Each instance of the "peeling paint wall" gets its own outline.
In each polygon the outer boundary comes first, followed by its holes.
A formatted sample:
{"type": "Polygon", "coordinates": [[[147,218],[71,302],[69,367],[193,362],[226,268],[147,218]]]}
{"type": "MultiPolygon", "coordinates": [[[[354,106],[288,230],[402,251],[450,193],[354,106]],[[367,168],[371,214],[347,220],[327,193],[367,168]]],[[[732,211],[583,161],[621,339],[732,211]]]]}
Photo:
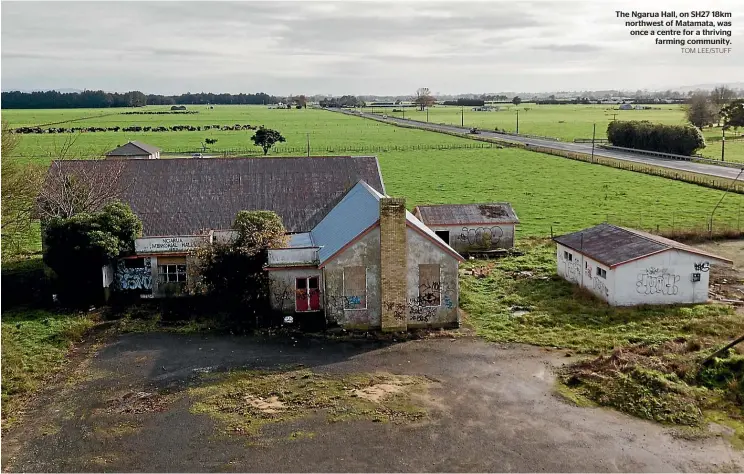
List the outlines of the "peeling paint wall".
{"type": "Polygon", "coordinates": [[[433,231],[449,231],[449,239],[448,244],[457,251],[461,253],[467,253],[470,251],[476,251],[491,250],[501,248],[507,249],[514,247],[514,224],[474,224],[470,225],[426,225],[433,231]]]}
{"type": "Polygon", "coordinates": [[[326,316],[328,323],[337,324],[352,329],[380,328],[381,324],[380,269],[380,235],[379,227],[372,230],[358,241],[335,257],[327,262],[324,269],[326,316]],[[344,309],[345,296],[343,290],[343,267],[362,266],[367,268],[366,287],[366,297],[367,305],[366,309],[344,309]]]}
{"type": "Polygon", "coordinates": [[[459,325],[459,315],[458,311],[459,299],[458,261],[452,256],[412,229],[408,228],[407,241],[408,248],[407,269],[407,299],[408,327],[455,327],[459,325]],[[440,276],[439,285],[420,284],[419,275],[419,268],[420,264],[438,264],[440,268],[440,276]],[[438,296],[439,304],[434,307],[431,303],[431,295],[438,296]]]}

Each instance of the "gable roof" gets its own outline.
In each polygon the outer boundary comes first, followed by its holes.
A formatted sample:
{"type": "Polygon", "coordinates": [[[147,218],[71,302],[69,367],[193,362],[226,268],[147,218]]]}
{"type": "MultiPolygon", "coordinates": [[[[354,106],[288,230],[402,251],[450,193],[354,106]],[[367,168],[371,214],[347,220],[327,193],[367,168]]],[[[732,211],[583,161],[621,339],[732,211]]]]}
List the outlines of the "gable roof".
{"type": "Polygon", "coordinates": [[[421,216],[421,220],[427,225],[450,225],[454,224],[458,225],[467,224],[507,224],[518,223],[519,219],[509,203],[500,203],[462,204],[427,205],[417,206],[414,211],[418,210],[421,216]]]}
{"type": "Polygon", "coordinates": [[[694,247],[638,230],[621,227],[605,223],[577,232],[556,237],[553,240],[582,254],[610,267],[615,267],[627,262],[672,249],[683,251],[707,257],[725,263],[734,263],[729,260],[694,247]]]}
{"type": "Polygon", "coordinates": [[[309,232],[361,178],[384,192],[377,159],[373,156],[336,157],[207,158],[201,159],[190,158],[151,160],[65,160],[52,162],[45,186],[54,185],[57,173],[109,176],[121,172],[120,178],[111,183],[119,189],[118,199],[130,205],[135,214],[143,221],[143,236],[187,235],[195,234],[205,229],[230,229],[238,210],[268,210],[276,212],[282,219],[287,232],[309,232]]]}
{"type": "MultiPolygon", "coordinates": [[[[380,198],[387,197],[377,191],[362,180],[357,183],[321,221],[311,232],[313,242],[320,247],[319,254],[320,266],[379,224],[380,212],[380,198]]],[[[406,225],[413,228],[454,257],[460,260],[465,260],[459,254],[414,216],[406,210],[406,225]]]]}
{"type": "Polygon", "coordinates": [[[107,153],[106,156],[138,156],[155,154],[161,150],[160,148],[137,141],[129,141],[128,143],[117,148],[107,153]]]}

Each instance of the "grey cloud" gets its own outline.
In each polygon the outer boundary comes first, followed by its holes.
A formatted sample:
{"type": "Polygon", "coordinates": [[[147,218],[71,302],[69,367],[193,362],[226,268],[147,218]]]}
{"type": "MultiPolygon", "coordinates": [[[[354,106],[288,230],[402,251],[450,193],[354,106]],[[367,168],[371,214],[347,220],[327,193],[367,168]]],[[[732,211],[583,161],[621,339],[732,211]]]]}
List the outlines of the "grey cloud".
{"type": "Polygon", "coordinates": [[[556,44],[533,46],[531,48],[535,49],[558,52],[581,53],[594,52],[598,52],[605,49],[595,44],[582,43],[584,44],[568,44],[560,45],[556,44]]]}

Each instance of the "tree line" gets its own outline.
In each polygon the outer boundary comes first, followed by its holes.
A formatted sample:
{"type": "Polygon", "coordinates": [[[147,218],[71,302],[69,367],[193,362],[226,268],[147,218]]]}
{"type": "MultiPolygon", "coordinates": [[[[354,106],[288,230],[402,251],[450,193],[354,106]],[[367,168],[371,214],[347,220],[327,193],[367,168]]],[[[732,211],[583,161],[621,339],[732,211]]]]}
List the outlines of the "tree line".
{"type": "Polygon", "coordinates": [[[248,94],[241,94],[188,93],[177,95],[161,95],[151,94],[147,95],[139,91],[121,92],[87,91],[63,93],[55,91],[31,92],[30,93],[17,91],[5,92],[1,93],[2,109],[38,109],[61,108],[99,108],[122,107],[139,107],[147,105],[202,104],[235,104],[250,105],[275,104],[280,102],[281,98],[264,93],[248,94]]]}

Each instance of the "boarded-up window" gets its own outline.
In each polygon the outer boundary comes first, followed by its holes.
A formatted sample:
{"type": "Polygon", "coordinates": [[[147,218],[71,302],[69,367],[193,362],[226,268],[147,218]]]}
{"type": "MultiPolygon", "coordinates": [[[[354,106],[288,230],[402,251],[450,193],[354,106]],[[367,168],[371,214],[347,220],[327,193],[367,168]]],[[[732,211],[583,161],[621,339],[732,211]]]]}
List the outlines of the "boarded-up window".
{"type": "Polygon", "coordinates": [[[419,300],[423,306],[439,306],[441,303],[440,264],[419,264],[419,300]]]}
{"type": "Polygon", "coordinates": [[[345,267],[343,271],[343,285],[344,309],[367,309],[366,292],[366,267],[359,266],[353,267],[345,267]]]}

